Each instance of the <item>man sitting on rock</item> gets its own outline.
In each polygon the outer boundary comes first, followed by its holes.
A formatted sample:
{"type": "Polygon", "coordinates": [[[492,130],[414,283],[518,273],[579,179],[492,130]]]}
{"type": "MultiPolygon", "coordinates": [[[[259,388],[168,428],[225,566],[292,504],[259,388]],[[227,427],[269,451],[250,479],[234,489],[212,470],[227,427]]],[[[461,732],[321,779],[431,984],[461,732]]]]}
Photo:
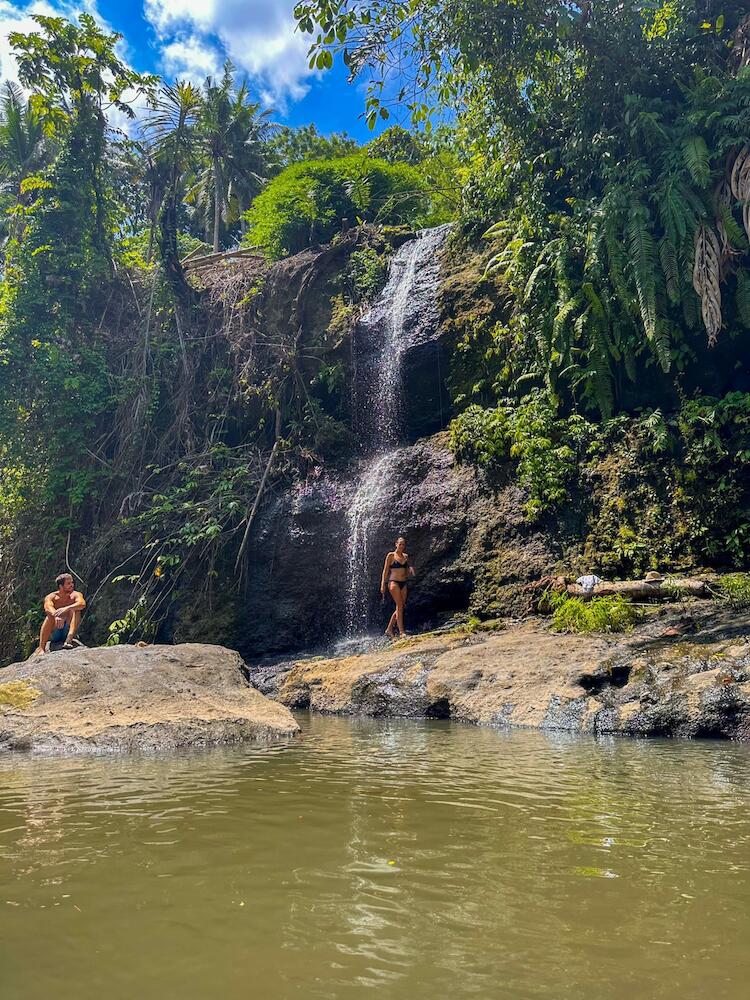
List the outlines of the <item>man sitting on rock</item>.
{"type": "Polygon", "coordinates": [[[74,589],[74,581],[71,574],[63,573],[56,577],[57,590],[47,595],[44,601],[45,618],[41,627],[37,654],[45,653],[48,644],[62,643],[64,649],[73,649],[78,644],[75,638],[79,627],[82,612],[86,607],[86,602],[82,594],[74,589]]]}

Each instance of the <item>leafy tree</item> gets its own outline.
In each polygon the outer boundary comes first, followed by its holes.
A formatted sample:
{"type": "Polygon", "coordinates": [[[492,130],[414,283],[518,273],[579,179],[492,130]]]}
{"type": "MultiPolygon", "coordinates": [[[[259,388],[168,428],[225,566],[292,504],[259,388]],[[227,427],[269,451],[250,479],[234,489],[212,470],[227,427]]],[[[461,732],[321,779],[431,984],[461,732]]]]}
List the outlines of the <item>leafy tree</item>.
{"type": "Polygon", "coordinates": [[[294,164],[312,160],[326,160],[356,154],[360,148],[356,140],[348,136],[346,132],[333,133],[329,136],[321,135],[314,124],[295,128],[286,126],[279,128],[269,142],[269,154],[273,159],[278,170],[294,164]]]}
{"type": "Polygon", "coordinates": [[[246,239],[248,245],[261,247],[273,258],[296,252],[315,243],[329,241],[347,219],[352,225],[359,219],[370,222],[413,225],[427,206],[423,179],[415,169],[404,164],[393,165],[361,155],[336,159],[294,164],[279,174],[255,200],[247,215],[249,229],[246,239]]]}
{"type": "Polygon", "coordinates": [[[106,130],[105,109],[112,105],[130,111],[123,91],[150,87],[151,79],[134,73],[119,60],[114,50],[120,36],[101,31],[90,16],[82,15],[78,26],[57,18],[34,16],[42,31],[9,36],[16,53],[21,82],[30,89],[32,110],[54,134],[59,151],[52,166],[42,175],[28,175],[20,184],[21,193],[28,198],[24,227],[9,244],[0,317],[0,425],[5,465],[26,470],[24,489],[41,489],[39,516],[62,495],[85,497],[93,479],[78,462],[93,426],[110,401],[110,389],[96,334],[104,294],[112,276],[112,214],[103,170],[106,130]]]}
{"type": "Polygon", "coordinates": [[[379,136],[368,144],[367,149],[368,155],[382,159],[392,164],[401,162],[416,166],[423,162],[428,153],[425,143],[418,134],[408,131],[401,126],[395,125],[387,129],[379,136]]]}
{"type": "Polygon", "coordinates": [[[155,76],[140,74],[129,68],[116,53],[115,48],[123,35],[103,32],[90,14],[80,14],[78,26],[59,17],[32,15],[32,19],[40,26],[41,31],[25,34],[15,32],[9,33],[9,41],[15,52],[20,82],[32,90],[32,105],[43,116],[48,127],[66,127],[76,113],[81,114],[84,108],[99,115],[103,123],[103,116],[111,107],[130,118],[136,117],[131,105],[141,93],[150,91],[156,81],[155,76]]]}

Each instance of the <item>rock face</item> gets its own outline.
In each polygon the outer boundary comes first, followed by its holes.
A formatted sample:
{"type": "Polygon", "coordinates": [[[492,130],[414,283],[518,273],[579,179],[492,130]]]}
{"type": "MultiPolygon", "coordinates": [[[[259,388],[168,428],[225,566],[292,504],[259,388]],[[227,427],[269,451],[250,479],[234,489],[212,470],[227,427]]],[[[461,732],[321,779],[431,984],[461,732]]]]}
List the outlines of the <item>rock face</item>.
{"type": "Polygon", "coordinates": [[[380,716],[448,718],[481,725],[534,728],[582,733],[750,739],[750,613],[741,618],[704,611],[704,628],[689,639],[675,634],[669,616],[659,615],[646,626],[624,638],[553,635],[541,622],[526,622],[488,636],[438,635],[409,640],[379,652],[347,658],[301,662],[274,678],[280,702],[291,707],[309,707],[324,712],[380,716]]]}
{"type": "Polygon", "coordinates": [[[0,749],[76,752],[154,750],[291,737],[299,728],[288,709],[271,701],[250,686],[243,673],[244,663],[236,652],[221,647],[199,644],[185,644],[176,646],[118,647],[65,651],[31,659],[0,671],[0,749]],[[3,688],[16,694],[16,703],[3,705],[3,688]]]}
{"type": "MultiPolygon", "coordinates": [[[[441,614],[472,607],[489,616],[506,611],[524,583],[543,575],[563,556],[565,531],[558,522],[553,533],[528,525],[522,516],[523,498],[513,484],[493,490],[473,469],[455,464],[444,434],[395,450],[388,464],[383,499],[373,513],[368,532],[368,546],[372,554],[366,584],[370,596],[369,616],[374,628],[381,630],[393,610],[389,600],[381,604],[379,585],[383,559],[398,534],[405,534],[418,575],[410,592],[407,616],[410,627],[416,629],[438,620],[441,614]]],[[[235,643],[243,656],[303,649],[341,635],[350,580],[348,550],[350,526],[347,517],[355,484],[350,477],[325,474],[286,493],[267,506],[256,527],[250,555],[253,586],[248,594],[246,624],[235,643]]]]}

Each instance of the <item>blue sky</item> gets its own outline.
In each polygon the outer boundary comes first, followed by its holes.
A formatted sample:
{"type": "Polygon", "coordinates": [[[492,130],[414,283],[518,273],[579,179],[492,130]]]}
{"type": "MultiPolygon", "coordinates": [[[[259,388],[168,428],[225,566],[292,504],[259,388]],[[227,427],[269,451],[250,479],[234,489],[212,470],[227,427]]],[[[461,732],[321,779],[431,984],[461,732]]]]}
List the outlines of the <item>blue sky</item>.
{"type": "Polygon", "coordinates": [[[294,0],[78,0],[0,0],[0,73],[3,79],[15,77],[15,67],[7,38],[8,32],[30,30],[33,26],[28,17],[32,13],[56,14],[71,17],[84,9],[94,14],[101,22],[124,35],[123,55],[136,70],[156,72],[169,78],[188,77],[200,83],[207,74],[216,75],[227,56],[235,63],[239,74],[247,76],[254,94],[264,105],[275,109],[275,121],[295,126],[314,122],[322,133],[345,130],[365,142],[372,137],[361,117],[364,101],[362,88],[348,84],[341,64],[326,73],[311,73],[306,60],[309,38],[296,32],[292,15],[294,0]]]}

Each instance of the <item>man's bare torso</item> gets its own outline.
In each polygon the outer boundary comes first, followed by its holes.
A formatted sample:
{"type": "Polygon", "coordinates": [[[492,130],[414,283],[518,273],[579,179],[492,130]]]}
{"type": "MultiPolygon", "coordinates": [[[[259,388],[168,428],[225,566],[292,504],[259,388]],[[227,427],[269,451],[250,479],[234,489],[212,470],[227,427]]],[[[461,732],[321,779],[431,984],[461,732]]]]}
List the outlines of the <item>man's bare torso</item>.
{"type": "MultiPolygon", "coordinates": [[[[81,595],[78,591],[73,591],[69,593],[60,594],[57,590],[46,597],[45,604],[49,601],[56,610],[63,608],[67,608],[71,605],[78,603],[81,599],[81,595]]],[[[72,615],[73,611],[67,611],[62,614],[57,616],[67,622],[72,615]]]]}

